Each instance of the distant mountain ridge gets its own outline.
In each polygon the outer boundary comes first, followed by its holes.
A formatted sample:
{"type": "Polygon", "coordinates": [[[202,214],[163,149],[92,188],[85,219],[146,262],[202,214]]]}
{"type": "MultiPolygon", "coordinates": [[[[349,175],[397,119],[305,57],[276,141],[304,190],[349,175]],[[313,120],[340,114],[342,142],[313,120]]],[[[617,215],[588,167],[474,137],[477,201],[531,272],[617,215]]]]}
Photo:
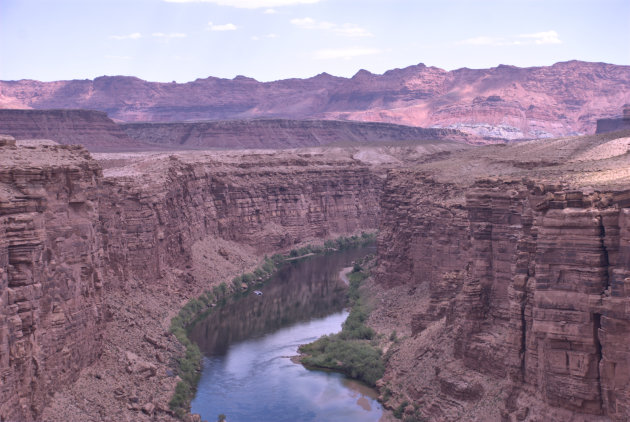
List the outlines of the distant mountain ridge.
{"type": "Polygon", "coordinates": [[[568,61],[548,66],[523,68],[502,65],[488,69],[460,69],[448,71],[422,64],[387,71],[381,76],[362,70],[350,78],[335,77],[325,73],[306,79],[289,79],[263,83],[241,75],[231,80],[211,77],[181,84],[150,82],[127,76],[105,76],[90,80],[43,82],[30,80],[0,81],[0,107],[41,109],[60,108],[80,108],[104,111],[114,120],[129,122],[165,122],[199,120],[224,120],[261,118],[349,120],[392,123],[416,126],[453,128],[484,137],[512,139],[552,137],[595,132],[597,119],[618,115],[623,105],[630,102],[630,66],[574,61],[568,61]]]}

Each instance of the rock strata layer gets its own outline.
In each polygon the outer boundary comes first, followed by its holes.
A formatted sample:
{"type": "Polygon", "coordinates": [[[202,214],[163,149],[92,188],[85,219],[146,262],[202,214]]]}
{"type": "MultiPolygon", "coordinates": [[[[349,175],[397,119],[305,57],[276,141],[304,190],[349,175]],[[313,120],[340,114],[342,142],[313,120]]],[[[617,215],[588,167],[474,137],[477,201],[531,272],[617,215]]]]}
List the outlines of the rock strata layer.
{"type": "Polygon", "coordinates": [[[0,133],[9,134],[18,140],[29,139],[49,139],[65,145],[80,144],[92,151],[127,151],[151,148],[145,142],[133,140],[114,122],[104,112],[88,110],[27,110],[5,109],[0,111],[0,133]]]}
{"type": "Polygon", "coordinates": [[[148,142],[159,145],[189,148],[288,148],[320,146],[332,144],[343,145],[395,142],[400,141],[445,140],[473,143],[482,141],[478,138],[452,129],[424,128],[381,123],[322,120],[259,120],[245,120],[201,122],[151,123],[136,123],[122,124],[121,127],[129,137],[140,142],[148,142]]]}
{"type": "MultiPolygon", "coordinates": [[[[398,299],[407,304],[397,311],[410,317],[405,321],[408,339],[395,347],[382,385],[415,403],[429,420],[605,420],[624,421],[630,417],[630,289],[630,175],[626,170],[628,152],[617,157],[616,165],[604,160],[591,160],[589,168],[581,168],[583,181],[567,181],[561,162],[530,163],[527,156],[529,149],[543,155],[547,146],[537,142],[517,146],[510,162],[499,165],[511,147],[499,148],[483,157],[483,161],[496,163],[488,168],[511,176],[482,177],[488,167],[478,173],[480,177],[466,181],[457,176],[461,170],[436,163],[413,170],[391,170],[385,185],[382,204],[378,284],[393,296],[407,294],[418,300],[398,299]],[[608,179],[595,183],[585,175],[608,173],[608,179]]],[[[373,319],[393,318],[387,307],[383,304],[373,319]]],[[[481,157],[462,157],[470,172],[481,157]]],[[[569,146],[568,156],[578,155],[585,144],[569,146]]]]}

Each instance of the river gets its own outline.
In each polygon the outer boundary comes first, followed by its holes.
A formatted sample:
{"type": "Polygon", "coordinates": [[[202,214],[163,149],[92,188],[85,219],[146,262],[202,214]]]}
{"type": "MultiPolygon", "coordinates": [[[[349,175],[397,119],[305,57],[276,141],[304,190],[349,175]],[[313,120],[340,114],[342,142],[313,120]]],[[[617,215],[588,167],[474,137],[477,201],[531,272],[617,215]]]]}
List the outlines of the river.
{"type": "Polygon", "coordinates": [[[249,294],[223,306],[195,325],[190,332],[190,338],[198,344],[204,354],[203,369],[196,396],[192,402],[192,412],[201,414],[202,418],[210,422],[216,421],[219,414],[226,414],[228,422],[259,422],[334,421],[341,422],[378,421],[383,412],[375,391],[340,374],[330,372],[306,370],[302,365],[293,363],[289,357],[297,354],[297,346],[313,341],[322,335],[340,331],[347,314],[344,308],[346,287],[339,277],[339,271],[354,260],[376,250],[368,247],[312,257],[284,265],[261,289],[263,296],[249,294]]]}

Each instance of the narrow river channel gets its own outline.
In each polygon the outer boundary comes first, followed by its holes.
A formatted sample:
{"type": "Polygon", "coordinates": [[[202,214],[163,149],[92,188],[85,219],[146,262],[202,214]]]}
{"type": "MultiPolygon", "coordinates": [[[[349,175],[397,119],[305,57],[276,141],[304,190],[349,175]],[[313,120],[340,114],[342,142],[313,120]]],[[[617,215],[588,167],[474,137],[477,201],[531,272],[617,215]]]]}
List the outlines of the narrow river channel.
{"type": "Polygon", "coordinates": [[[336,373],[306,370],[302,365],[293,363],[289,357],[297,354],[297,346],[310,342],[323,335],[340,331],[347,314],[344,310],[346,286],[339,278],[339,271],[361,256],[374,252],[375,248],[365,247],[314,257],[288,264],[281,268],[271,280],[261,288],[262,296],[250,294],[225,305],[194,326],[189,337],[198,344],[204,355],[203,370],[197,393],[192,403],[192,412],[201,414],[202,419],[214,422],[219,414],[226,414],[228,422],[255,422],[336,421],[340,422],[379,421],[383,411],[376,399],[376,391],[336,373]]]}

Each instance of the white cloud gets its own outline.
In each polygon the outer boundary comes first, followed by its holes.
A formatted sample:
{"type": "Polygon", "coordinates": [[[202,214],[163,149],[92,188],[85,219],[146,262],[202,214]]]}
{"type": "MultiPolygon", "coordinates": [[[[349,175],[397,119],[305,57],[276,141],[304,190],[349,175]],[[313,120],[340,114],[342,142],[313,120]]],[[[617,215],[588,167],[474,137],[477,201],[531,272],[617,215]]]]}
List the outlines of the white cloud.
{"type": "Polygon", "coordinates": [[[560,44],[563,42],[558,38],[558,34],[556,31],[550,30],[551,31],[533,33],[529,34],[522,34],[518,37],[532,39],[534,43],[539,45],[546,44],[560,44]]]}
{"type": "Polygon", "coordinates": [[[322,49],[317,51],[313,54],[313,58],[318,60],[322,60],[341,59],[349,60],[356,57],[370,55],[380,54],[382,51],[377,49],[365,48],[342,48],[340,49],[322,49]]]}
{"type": "Polygon", "coordinates": [[[490,46],[502,46],[525,45],[531,45],[558,44],[562,43],[556,31],[550,31],[527,34],[521,34],[516,37],[513,36],[508,38],[502,37],[479,36],[463,40],[455,43],[461,45],[490,46]]]}
{"type": "Polygon", "coordinates": [[[216,25],[209,21],[207,29],[213,31],[230,31],[235,30],[239,27],[231,23],[216,25]]]}
{"type": "Polygon", "coordinates": [[[275,9],[271,8],[267,9],[262,13],[267,14],[275,14],[278,12],[275,9]]]}
{"type": "Polygon", "coordinates": [[[140,33],[137,32],[126,35],[115,35],[109,36],[110,39],[119,40],[133,39],[133,40],[142,38],[142,37],[141,33],[140,33]]]}
{"type": "Polygon", "coordinates": [[[223,6],[229,6],[237,8],[253,9],[262,8],[268,8],[305,4],[312,4],[317,3],[321,0],[165,0],[163,1],[174,3],[201,3],[199,2],[211,3],[223,6]]]}
{"type": "Polygon", "coordinates": [[[370,32],[363,28],[362,28],[355,24],[347,23],[341,25],[324,21],[317,21],[311,18],[308,17],[304,18],[297,18],[290,21],[293,25],[303,29],[310,29],[331,31],[340,35],[351,37],[368,37],[373,35],[370,32]]]}
{"type": "Polygon", "coordinates": [[[152,34],[153,37],[169,39],[172,38],[183,38],[187,37],[187,34],[183,33],[170,33],[166,34],[166,33],[157,32],[152,34]]]}

